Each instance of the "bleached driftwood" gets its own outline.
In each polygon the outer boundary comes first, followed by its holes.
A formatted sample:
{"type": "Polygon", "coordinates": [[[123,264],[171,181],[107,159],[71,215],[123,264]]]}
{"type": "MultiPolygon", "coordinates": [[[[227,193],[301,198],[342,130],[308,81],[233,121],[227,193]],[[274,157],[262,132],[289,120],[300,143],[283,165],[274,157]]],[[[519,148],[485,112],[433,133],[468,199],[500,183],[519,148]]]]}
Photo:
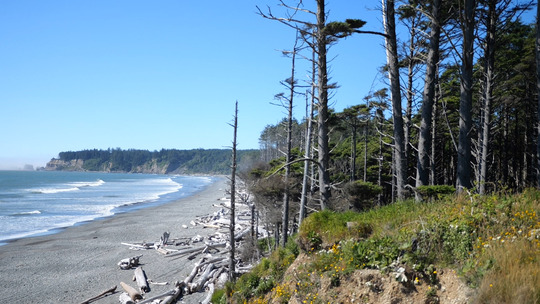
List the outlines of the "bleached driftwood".
{"type": "Polygon", "coordinates": [[[141,292],[142,293],[146,293],[150,291],[148,284],[146,275],[142,267],[139,267],[134,270],[136,282],[141,292]]]}
{"type": "Polygon", "coordinates": [[[131,299],[135,301],[139,299],[142,299],[142,295],[134,288],[127,284],[123,282],[119,282],[122,287],[127,293],[131,299]]]}
{"type": "Polygon", "coordinates": [[[204,272],[196,282],[190,285],[188,285],[189,287],[190,292],[201,291],[202,287],[211,276],[213,268],[214,270],[214,265],[215,264],[211,263],[206,266],[206,267],[204,272]]]}
{"type": "Polygon", "coordinates": [[[210,283],[208,286],[208,292],[206,297],[201,302],[201,304],[210,304],[214,291],[215,287],[214,288],[214,283],[210,283]]]}
{"type": "Polygon", "coordinates": [[[150,303],[158,299],[172,295],[175,293],[176,289],[172,290],[170,290],[166,292],[152,297],[139,302],[136,303],[138,304],[145,304],[150,303]]]}
{"type": "Polygon", "coordinates": [[[138,255],[140,256],[129,257],[131,258],[122,259],[118,264],[118,265],[121,269],[126,270],[130,269],[139,265],[139,261],[142,256],[143,255],[138,255]]]}
{"type": "Polygon", "coordinates": [[[88,299],[80,303],[83,304],[87,304],[104,296],[109,293],[114,293],[117,287],[116,284],[115,286],[108,289],[99,294],[98,295],[88,299]]]}
{"type": "Polygon", "coordinates": [[[164,248],[160,247],[159,247],[155,250],[162,254],[166,255],[170,253],[171,251],[168,250],[164,248]]]}
{"type": "Polygon", "coordinates": [[[235,241],[239,241],[245,236],[249,234],[251,230],[251,228],[246,228],[248,229],[245,229],[239,233],[235,235],[235,241]]]}
{"type": "Polygon", "coordinates": [[[181,296],[185,285],[181,282],[177,284],[177,286],[174,291],[174,294],[171,295],[165,298],[161,304],[170,304],[174,302],[177,298],[181,296]]]}
{"type": "Polygon", "coordinates": [[[204,260],[204,258],[200,260],[198,264],[193,268],[191,273],[190,274],[183,282],[187,285],[191,282],[196,275],[200,269],[202,267],[209,264],[218,262],[222,261],[226,259],[225,257],[221,257],[219,258],[215,258],[208,261],[203,262],[204,260]]]}
{"type": "Polygon", "coordinates": [[[124,292],[120,294],[119,298],[119,302],[123,304],[135,304],[135,303],[127,293],[124,292]]]}
{"type": "Polygon", "coordinates": [[[189,248],[177,251],[173,253],[166,255],[166,257],[175,257],[180,256],[198,251],[202,250],[205,247],[196,247],[194,248],[189,248]]]}
{"type": "Polygon", "coordinates": [[[154,244],[155,243],[144,243],[140,244],[130,243],[122,242],[121,244],[123,245],[130,246],[130,249],[134,249],[143,250],[151,249],[154,244]]]}
{"type": "Polygon", "coordinates": [[[162,285],[167,285],[170,283],[166,282],[153,282],[153,281],[149,279],[150,280],[147,280],[148,283],[152,285],[159,285],[164,286],[162,285]]]}

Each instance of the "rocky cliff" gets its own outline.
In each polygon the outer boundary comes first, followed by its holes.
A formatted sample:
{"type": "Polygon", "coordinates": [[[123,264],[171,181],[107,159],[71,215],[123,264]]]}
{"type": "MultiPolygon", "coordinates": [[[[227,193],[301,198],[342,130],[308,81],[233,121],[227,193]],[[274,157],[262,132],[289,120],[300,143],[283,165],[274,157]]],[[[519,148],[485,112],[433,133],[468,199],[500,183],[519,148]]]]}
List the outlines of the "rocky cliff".
{"type": "Polygon", "coordinates": [[[80,159],[75,159],[68,161],[52,158],[42,170],[49,171],[87,171],[112,172],[134,173],[157,174],[177,174],[186,173],[186,170],[177,169],[171,170],[169,162],[159,162],[155,159],[150,160],[139,166],[134,166],[129,170],[124,170],[120,169],[113,163],[109,161],[101,163],[96,167],[92,159],[87,161],[80,159]]]}
{"type": "Polygon", "coordinates": [[[52,159],[47,163],[44,169],[44,170],[49,171],[87,171],[83,169],[84,161],[80,159],[76,159],[68,161],[60,160],[61,159],[56,159],[52,159]]]}

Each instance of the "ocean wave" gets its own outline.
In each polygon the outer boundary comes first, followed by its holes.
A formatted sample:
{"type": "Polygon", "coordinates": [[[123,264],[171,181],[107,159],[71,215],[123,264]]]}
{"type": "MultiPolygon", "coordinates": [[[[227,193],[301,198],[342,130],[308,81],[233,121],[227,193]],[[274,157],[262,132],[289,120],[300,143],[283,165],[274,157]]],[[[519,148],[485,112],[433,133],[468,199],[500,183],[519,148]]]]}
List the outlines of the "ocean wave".
{"type": "Polygon", "coordinates": [[[93,182],[74,182],[69,184],[72,185],[78,188],[87,187],[97,187],[102,185],[105,184],[105,181],[99,179],[93,182]]]}
{"type": "Polygon", "coordinates": [[[81,190],[77,187],[72,187],[70,188],[50,188],[32,189],[30,192],[38,194],[53,194],[57,193],[66,192],[78,191],[81,190]]]}
{"type": "Polygon", "coordinates": [[[59,186],[56,188],[48,188],[30,189],[30,193],[41,194],[53,194],[65,192],[77,191],[87,187],[97,187],[105,184],[106,182],[100,179],[95,181],[75,182],[68,183],[63,186],[59,186]]]}
{"type": "Polygon", "coordinates": [[[23,216],[34,215],[41,214],[41,211],[37,210],[32,210],[34,211],[23,212],[12,214],[10,215],[13,216],[23,216]]]}

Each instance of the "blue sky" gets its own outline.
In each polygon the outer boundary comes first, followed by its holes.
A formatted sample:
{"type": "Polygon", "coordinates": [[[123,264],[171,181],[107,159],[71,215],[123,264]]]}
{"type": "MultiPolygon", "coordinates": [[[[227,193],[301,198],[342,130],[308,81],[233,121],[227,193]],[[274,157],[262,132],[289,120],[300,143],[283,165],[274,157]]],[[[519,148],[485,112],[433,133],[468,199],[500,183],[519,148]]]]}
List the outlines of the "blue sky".
{"type": "MultiPolygon", "coordinates": [[[[282,24],[264,19],[256,14],[256,4],[265,9],[268,4],[279,15],[276,0],[192,1],[95,0],[91,1],[56,0],[40,1],[3,1],[0,13],[0,128],[1,132],[0,169],[15,169],[27,164],[42,166],[60,152],[86,149],[129,148],[153,150],[162,149],[227,148],[231,145],[233,129],[227,124],[232,121],[235,101],[239,102],[238,148],[243,149],[258,148],[259,135],[266,125],[278,123],[285,115],[283,109],[271,104],[274,95],[285,90],[278,82],[290,76],[290,61],[277,50],[292,49],[295,32],[282,24]]],[[[337,110],[360,103],[372,88],[379,89],[384,87],[377,69],[386,62],[380,36],[358,35],[341,41],[330,50],[332,80],[341,86],[333,94],[332,105],[337,110]]],[[[328,1],[329,21],[357,18],[369,21],[364,29],[381,30],[379,0],[347,1],[328,1]]],[[[302,119],[305,101],[299,97],[295,112],[297,119],[302,119]]],[[[306,79],[308,63],[304,62],[297,72],[297,78],[306,79]]]]}

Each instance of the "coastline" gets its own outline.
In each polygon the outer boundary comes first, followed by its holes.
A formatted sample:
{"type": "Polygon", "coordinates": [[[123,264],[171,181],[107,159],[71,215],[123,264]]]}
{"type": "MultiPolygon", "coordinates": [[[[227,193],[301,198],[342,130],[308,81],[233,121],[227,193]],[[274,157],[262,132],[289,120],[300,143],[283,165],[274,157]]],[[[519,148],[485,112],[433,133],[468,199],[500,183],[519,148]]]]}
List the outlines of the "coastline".
{"type": "MultiPolygon", "coordinates": [[[[151,285],[153,295],[170,290],[175,281],[182,280],[189,274],[195,262],[184,259],[168,259],[154,250],[132,251],[121,242],[157,242],[164,231],[170,232],[170,238],[192,237],[197,235],[206,236],[214,231],[197,226],[193,226],[189,223],[198,216],[209,214],[216,210],[211,206],[219,199],[225,196],[227,181],[224,177],[217,177],[215,181],[200,191],[187,197],[165,204],[124,213],[66,228],[57,233],[14,240],[0,247],[0,287],[3,291],[2,301],[17,303],[79,303],[113,286],[118,286],[116,293],[96,301],[95,303],[118,303],[121,281],[132,284],[133,271],[119,269],[117,263],[122,259],[142,254],[140,261],[149,279],[158,282],[169,282],[167,286],[151,285]],[[187,229],[182,226],[187,225],[187,229]]],[[[179,302],[186,303],[196,303],[205,297],[204,293],[188,295],[179,302]]]]}

